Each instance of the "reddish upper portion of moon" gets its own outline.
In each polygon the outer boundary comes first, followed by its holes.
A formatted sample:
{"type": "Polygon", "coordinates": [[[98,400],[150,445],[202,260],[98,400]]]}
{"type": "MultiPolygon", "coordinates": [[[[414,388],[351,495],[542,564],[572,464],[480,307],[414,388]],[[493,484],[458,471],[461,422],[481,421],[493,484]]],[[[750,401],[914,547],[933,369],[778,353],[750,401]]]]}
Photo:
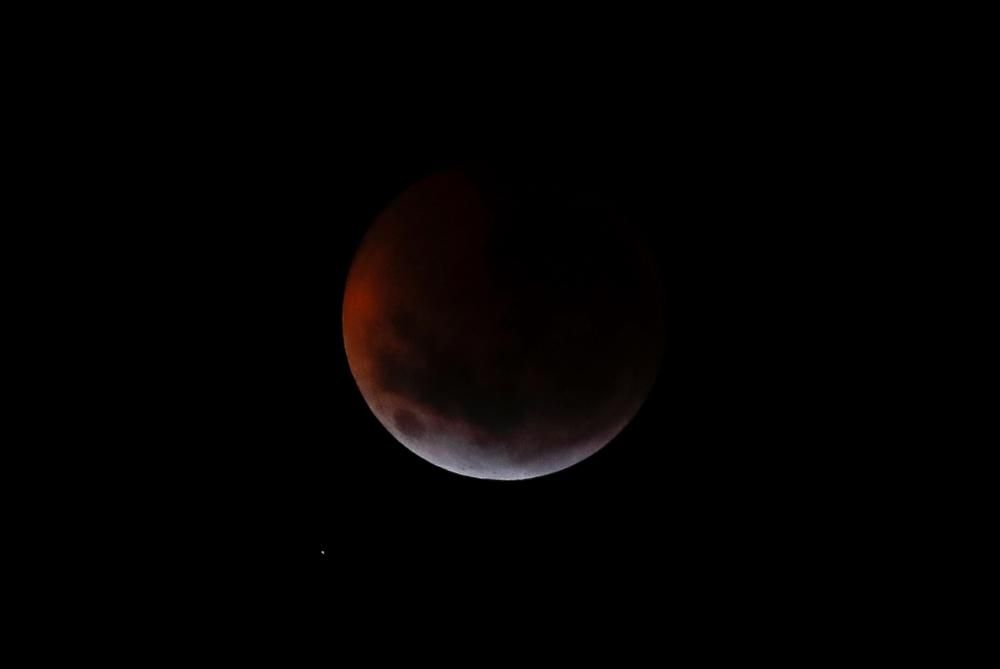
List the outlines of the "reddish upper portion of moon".
{"type": "Polygon", "coordinates": [[[599,202],[456,170],[429,177],[403,192],[374,222],[357,253],[349,274],[343,304],[344,341],[350,368],[368,405],[387,430],[417,455],[450,471],[481,478],[523,479],[559,471],[593,454],[618,433],[637,411],[654,378],[661,354],[662,320],[659,286],[650,261],[612,210],[599,202]]]}

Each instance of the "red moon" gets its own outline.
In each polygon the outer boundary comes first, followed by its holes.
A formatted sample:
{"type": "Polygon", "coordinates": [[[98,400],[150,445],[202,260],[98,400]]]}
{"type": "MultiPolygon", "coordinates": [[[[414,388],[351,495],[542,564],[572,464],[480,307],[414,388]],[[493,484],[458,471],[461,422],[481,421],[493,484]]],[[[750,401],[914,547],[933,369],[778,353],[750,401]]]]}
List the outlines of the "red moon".
{"type": "Polygon", "coordinates": [[[663,327],[661,288],[650,258],[612,206],[584,194],[468,170],[456,170],[427,177],[402,193],[377,217],[359,247],[349,273],[343,303],[344,342],[350,369],[368,406],[385,428],[415,455],[454,473],[484,479],[516,480],[543,476],[569,467],[598,451],[622,430],[638,411],[654,380],[662,353],[663,327]]]}

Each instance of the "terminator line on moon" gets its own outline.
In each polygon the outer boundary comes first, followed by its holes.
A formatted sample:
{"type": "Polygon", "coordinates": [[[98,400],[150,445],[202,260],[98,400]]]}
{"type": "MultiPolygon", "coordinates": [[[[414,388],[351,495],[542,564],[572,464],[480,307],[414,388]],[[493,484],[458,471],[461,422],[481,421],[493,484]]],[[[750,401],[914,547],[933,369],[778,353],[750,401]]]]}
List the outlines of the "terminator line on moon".
{"type": "Polygon", "coordinates": [[[611,207],[587,196],[541,186],[536,182],[466,169],[430,175],[403,192],[378,216],[359,247],[348,276],[343,305],[344,342],[350,369],[368,406],[385,428],[414,454],[446,470],[476,478],[509,480],[533,478],[562,470],[592,455],[621,431],[639,409],[655,377],[662,352],[661,289],[650,259],[611,207]]]}

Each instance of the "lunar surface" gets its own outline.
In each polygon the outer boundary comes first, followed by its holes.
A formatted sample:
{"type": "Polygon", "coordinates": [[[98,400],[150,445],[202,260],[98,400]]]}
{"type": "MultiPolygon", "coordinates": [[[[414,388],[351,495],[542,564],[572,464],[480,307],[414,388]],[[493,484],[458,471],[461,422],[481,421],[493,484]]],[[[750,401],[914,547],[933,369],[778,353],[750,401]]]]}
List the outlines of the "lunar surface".
{"type": "Polygon", "coordinates": [[[382,425],[411,452],[446,470],[477,478],[510,480],[536,477],[562,470],[592,455],[619,433],[638,411],[656,375],[662,351],[662,291],[650,258],[611,206],[589,196],[533,182],[458,169],[428,177],[403,192],[376,219],[357,252],[348,276],[343,306],[344,341],[350,368],[364,399],[382,425]]]}

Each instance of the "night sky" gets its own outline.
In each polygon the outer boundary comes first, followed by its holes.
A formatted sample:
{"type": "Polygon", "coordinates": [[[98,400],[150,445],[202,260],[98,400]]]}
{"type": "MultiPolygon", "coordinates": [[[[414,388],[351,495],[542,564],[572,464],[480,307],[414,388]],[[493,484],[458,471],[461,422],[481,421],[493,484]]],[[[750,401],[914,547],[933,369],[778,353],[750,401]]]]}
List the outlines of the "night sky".
{"type": "Polygon", "coordinates": [[[502,125],[496,115],[405,120],[388,113],[352,120],[346,127],[312,134],[321,121],[311,116],[245,154],[244,180],[232,182],[234,199],[245,198],[243,218],[227,224],[225,286],[216,303],[222,314],[234,308],[244,323],[224,349],[235,370],[228,382],[239,390],[225,403],[238,437],[227,449],[247,470],[246,485],[259,492],[268,525],[278,531],[267,549],[298,563],[316,563],[333,581],[346,574],[406,588],[444,582],[488,590],[518,580],[564,584],[584,579],[588,587],[610,588],[620,581],[645,580],[645,587],[718,588],[743,574],[784,565],[796,554],[818,550],[816,529],[839,502],[817,492],[833,484],[829,462],[839,463],[833,432],[814,420],[819,402],[806,388],[809,333],[821,325],[803,312],[816,294],[795,279],[818,240],[803,228],[802,215],[814,192],[808,174],[798,173],[789,147],[778,148],[769,134],[746,132],[748,120],[734,126],[722,108],[692,106],[662,125],[656,115],[582,120],[566,116],[502,125]],[[402,190],[421,178],[470,160],[523,169],[572,184],[624,212],[658,266],[663,288],[663,360],[649,395],[631,423],[597,454],[560,473],[518,483],[464,478],[428,464],[397,443],[370,411],[350,374],[340,325],[343,293],[352,258],[371,222],[402,190]]]}
{"type": "MultiPolygon", "coordinates": [[[[902,481],[941,497],[935,477],[914,475],[909,435],[930,420],[896,391],[925,373],[922,354],[909,354],[933,314],[921,305],[934,290],[892,264],[902,257],[940,274],[936,257],[907,244],[937,238],[948,216],[915,233],[910,212],[930,197],[895,162],[923,170],[924,134],[914,119],[930,89],[921,84],[904,108],[878,106],[907,68],[911,53],[880,40],[887,58],[874,68],[849,31],[837,29],[821,44],[815,33],[832,19],[757,7],[677,9],[614,23],[599,6],[591,28],[572,25],[578,8],[543,26],[532,11],[506,12],[514,22],[537,30],[537,55],[493,16],[455,23],[463,45],[440,40],[403,16],[395,36],[383,16],[368,34],[338,6],[323,21],[296,14],[281,28],[245,29],[240,11],[211,26],[197,14],[177,18],[203,32],[204,52],[180,29],[155,43],[146,36],[162,17],[121,30],[137,45],[120,45],[80,28],[83,47],[54,55],[53,76],[36,77],[36,89],[55,92],[53,102],[21,96],[42,127],[12,126],[38,160],[78,184],[75,191],[41,179],[40,206],[52,200],[68,207],[66,215],[31,212],[25,223],[83,266],[57,278],[81,308],[65,314],[58,300],[37,305],[64,317],[47,335],[96,370],[38,381],[102,405],[83,421],[57,411],[48,421],[70,426],[71,473],[112,508],[134,514],[134,524],[113,529],[155,583],[221,544],[224,561],[256,568],[235,580],[246,598],[258,598],[257,575],[376,635],[374,650],[399,650],[385,617],[437,627],[425,640],[440,647],[451,641],[451,619],[479,628],[483,650],[514,649],[531,633],[588,650],[607,623],[630,613],[651,623],[644,637],[670,652],[670,636],[699,631],[697,649],[725,647],[748,659],[728,630],[765,631],[784,644],[793,626],[818,627],[807,614],[840,599],[834,636],[870,607],[871,596],[912,557],[883,551],[900,527],[930,517],[894,487],[902,481]],[[567,469],[522,481],[479,480],[433,466],[396,441],[365,403],[346,356],[341,310],[352,261],[372,223],[400,193],[417,181],[464,164],[561,185],[627,219],[662,292],[662,340],[641,343],[661,360],[636,416],[604,448],[567,469]],[[547,602],[592,623],[559,637],[547,602]],[[907,301],[921,304],[910,332],[882,327],[907,301]],[[124,494],[91,479],[78,460],[126,483],[124,494]],[[94,305],[111,295],[116,319],[107,321],[94,305]],[[116,350],[77,347],[77,332],[116,350]],[[164,573],[149,568],[148,556],[169,556],[164,573]],[[155,547],[140,554],[137,532],[155,537],[155,547]],[[103,48],[106,62],[93,64],[81,56],[103,48]],[[106,358],[118,361],[125,374],[105,373],[106,358]],[[768,607],[782,615],[780,625],[761,615],[768,607]],[[115,385],[115,395],[104,395],[95,380],[115,385]]],[[[402,341],[429,353],[417,362],[396,350],[376,351],[373,380],[436,405],[439,417],[477,422],[476,438],[506,437],[527,425],[558,429],[593,405],[607,379],[653,377],[653,370],[615,369],[627,328],[600,347],[566,336],[580,320],[558,320],[566,347],[515,339],[501,354],[511,356],[510,397],[518,397],[519,349],[552,353],[563,371],[575,355],[594,356],[569,389],[543,377],[530,398],[554,388],[566,412],[535,424],[518,407],[482,402],[484,384],[437,353],[455,347],[423,313],[395,311],[385,348],[402,341]],[[428,366],[446,370],[442,380],[417,373],[428,366]]],[[[555,271],[550,261],[565,250],[603,247],[586,207],[551,230],[549,211],[529,198],[508,214],[522,226],[513,237],[491,240],[492,280],[512,293],[555,271]]],[[[576,280],[635,286],[629,260],[611,254],[576,280]]],[[[346,625],[329,623],[326,663],[342,661],[346,625]]],[[[417,434],[430,424],[394,405],[387,412],[401,431],[417,434]]],[[[864,15],[841,20],[890,36],[907,31],[901,17],[876,28],[864,15]]],[[[635,404],[624,390],[592,419],[606,431],[617,408],[635,404]]],[[[514,319],[545,322],[545,309],[527,300],[510,309],[514,319]]],[[[59,547],[104,561],[103,544],[87,539],[59,547]]],[[[208,597],[177,598],[179,621],[208,597]]],[[[628,312],[609,290],[601,312],[628,312]]],[[[60,464],[56,442],[35,449],[60,464]]],[[[50,272],[38,262],[24,280],[50,272]]],[[[902,585],[920,597],[917,577],[902,585]]],[[[303,611],[296,603],[265,612],[303,611]]],[[[79,523],[86,533],[104,517],[79,523]]]]}
{"type": "Polygon", "coordinates": [[[321,201],[282,248],[284,282],[295,290],[279,299],[291,332],[282,402],[287,430],[308,523],[298,538],[303,549],[338,569],[365,570],[379,563],[398,579],[453,563],[458,571],[518,570],[526,562],[538,561],[559,580],[581,572],[659,569],[660,560],[702,570],[744,541],[760,541],[773,500],[773,432],[761,429],[761,402],[770,385],[752,348],[762,311],[730,302],[746,288],[736,269],[753,266],[746,244],[748,219],[736,214],[732,201],[747,193],[718,194],[702,169],[713,175],[720,166],[699,160],[651,165],[636,152],[603,148],[566,154],[506,152],[496,160],[549,171],[615,203],[638,228],[662,273],[666,330],[663,361],[656,382],[637,416],[608,446],[580,464],[541,479],[510,483],[467,479],[426,464],[395,441],[371,414],[348,371],[340,326],[340,299],[351,258],[368,225],[387,203],[414,180],[464,159],[464,155],[413,152],[379,157],[327,179],[343,184],[321,201]]]}

